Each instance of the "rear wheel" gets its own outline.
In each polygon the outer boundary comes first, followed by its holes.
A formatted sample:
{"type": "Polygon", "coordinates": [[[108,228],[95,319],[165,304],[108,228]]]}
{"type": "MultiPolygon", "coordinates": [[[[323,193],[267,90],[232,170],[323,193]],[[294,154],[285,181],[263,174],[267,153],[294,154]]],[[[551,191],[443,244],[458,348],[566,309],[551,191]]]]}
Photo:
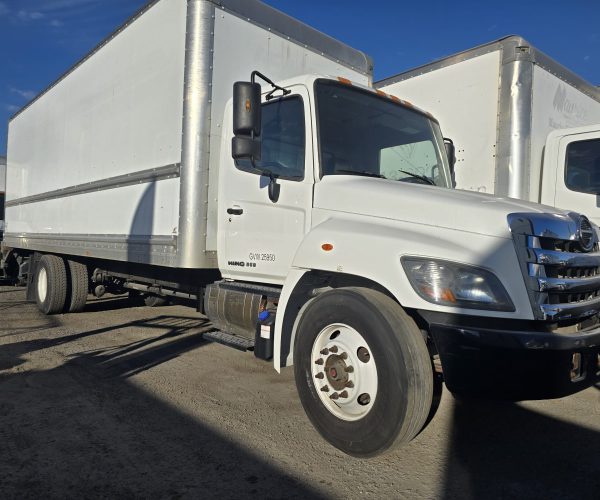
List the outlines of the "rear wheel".
{"type": "Polygon", "coordinates": [[[372,456],[413,439],[425,425],[432,405],[434,383],[430,357],[423,336],[415,323],[394,300],[379,292],[363,288],[343,288],[324,293],[308,305],[298,325],[294,354],[296,383],[301,401],[308,416],[321,435],[334,446],[351,455],[362,457],[372,456]]]}
{"type": "Polygon", "coordinates": [[[67,274],[64,260],[58,256],[52,255],[43,255],[38,263],[34,280],[36,302],[40,311],[47,315],[55,314],[63,311],[65,305],[67,293],[67,274]]]}
{"type": "Polygon", "coordinates": [[[72,260],[67,260],[68,282],[69,286],[65,306],[65,312],[72,312],[70,313],[81,312],[84,308],[86,303],[89,290],[89,278],[87,266],[79,262],[72,260]]]}

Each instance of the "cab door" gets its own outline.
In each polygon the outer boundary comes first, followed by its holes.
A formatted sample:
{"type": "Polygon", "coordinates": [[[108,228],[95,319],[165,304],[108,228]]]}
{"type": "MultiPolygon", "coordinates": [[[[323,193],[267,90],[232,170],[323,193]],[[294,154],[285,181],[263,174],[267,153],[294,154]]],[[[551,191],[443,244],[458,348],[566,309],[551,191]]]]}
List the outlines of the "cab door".
{"type": "Polygon", "coordinates": [[[554,205],[560,208],[571,210],[585,214],[597,224],[600,224],[600,132],[596,131],[563,136],[558,143],[556,186],[554,205]]]}
{"type": "Polygon", "coordinates": [[[261,160],[252,165],[249,160],[234,161],[231,156],[231,129],[223,143],[229,148],[227,154],[223,154],[219,184],[219,267],[224,278],[282,284],[290,269],[293,258],[304,236],[310,230],[314,180],[313,171],[312,134],[309,94],[304,86],[291,86],[292,93],[283,97],[278,97],[265,102],[263,94],[261,135],[262,145],[261,160]],[[269,182],[276,183],[277,198],[272,200],[269,196],[269,182]]]}

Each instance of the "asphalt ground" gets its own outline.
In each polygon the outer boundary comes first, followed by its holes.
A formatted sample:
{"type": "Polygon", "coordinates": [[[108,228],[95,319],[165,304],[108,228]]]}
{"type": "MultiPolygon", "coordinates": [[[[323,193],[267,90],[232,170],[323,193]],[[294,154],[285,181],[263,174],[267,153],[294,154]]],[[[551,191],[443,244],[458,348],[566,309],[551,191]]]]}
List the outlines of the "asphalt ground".
{"type": "Polygon", "coordinates": [[[0,287],[0,497],[7,498],[388,498],[396,499],[443,498],[479,499],[486,498],[600,499],[600,386],[564,399],[513,404],[484,401],[458,402],[445,390],[440,407],[431,424],[411,443],[392,453],[366,460],[348,457],[327,444],[312,428],[298,400],[291,368],[277,374],[270,364],[244,353],[201,339],[208,323],[192,309],[179,305],[147,309],[118,296],[90,300],[84,313],[45,317],[25,299],[24,289],[0,287]]]}

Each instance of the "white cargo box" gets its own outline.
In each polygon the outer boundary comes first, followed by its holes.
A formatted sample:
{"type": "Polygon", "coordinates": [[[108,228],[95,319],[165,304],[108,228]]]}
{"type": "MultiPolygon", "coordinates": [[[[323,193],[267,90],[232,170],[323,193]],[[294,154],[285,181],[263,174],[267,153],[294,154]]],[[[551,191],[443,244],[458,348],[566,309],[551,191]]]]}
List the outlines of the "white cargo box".
{"type": "Polygon", "coordinates": [[[185,268],[216,268],[216,202],[221,128],[225,103],[231,97],[234,80],[248,80],[252,71],[257,69],[276,81],[308,73],[340,75],[362,83],[371,83],[372,65],[367,56],[256,0],[158,0],[149,4],[12,118],[9,124],[6,245],[18,248],[185,268]]]}
{"type": "Polygon", "coordinates": [[[549,133],[553,130],[600,123],[600,90],[552,59],[519,36],[511,36],[445,58],[375,83],[375,87],[409,101],[433,114],[439,119],[444,135],[454,141],[457,150],[456,181],[458,188],[490,193],[539,202],[541,169],[544,146],[549,133]]]}

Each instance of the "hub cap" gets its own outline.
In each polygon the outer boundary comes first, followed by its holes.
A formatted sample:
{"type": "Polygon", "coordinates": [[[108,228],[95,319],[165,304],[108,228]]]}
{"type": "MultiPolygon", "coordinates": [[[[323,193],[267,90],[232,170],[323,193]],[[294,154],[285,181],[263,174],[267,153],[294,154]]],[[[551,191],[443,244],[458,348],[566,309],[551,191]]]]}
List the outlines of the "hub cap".
{"type": "Polygon", "coordinates": [[[48,278],[46,269],[43,267],[41,267],[38,274],[37,285],[37,289],[38,297],[42,303],[45,301],[47,295],[48,285],[48,278]]]}
{"type": "Polygon", "coordinates": [[[352,327],[342,324],[331,324],[322,330],[318,335],[313,345],[311,370],[314,384],[320,399],[326,408],[338,418],[348,421],[355,421],[365,416],[373,406],[377,393],[378,382],[376,365],[370,348],[360,333],[352,327]]]}

